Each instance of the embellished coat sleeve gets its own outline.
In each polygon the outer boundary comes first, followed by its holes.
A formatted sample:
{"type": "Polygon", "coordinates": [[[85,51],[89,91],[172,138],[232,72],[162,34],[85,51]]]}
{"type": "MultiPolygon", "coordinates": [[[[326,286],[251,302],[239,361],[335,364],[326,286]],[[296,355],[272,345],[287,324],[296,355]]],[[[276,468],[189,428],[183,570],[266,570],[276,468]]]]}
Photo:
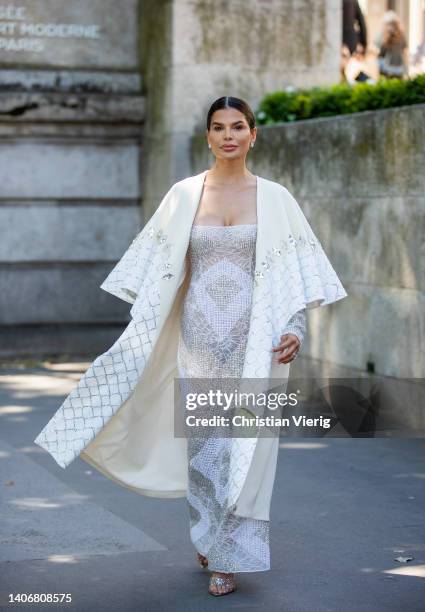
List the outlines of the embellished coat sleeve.
{"type": "Polygon", "coordinates": [[[169,252],[170,245],[166,244],[167,238],[162,229],[158,227],[162,212],[166,216],[176,192],[176,184],[174,184],[165,195],[159,206],[145,225],[137,234],[135,238],[100,286],[105,291],[133,305],[147,281],[148,272],[152,270],[152,264],[159,247],[163,247],[164,254],[169,252]]]}
{"type": "Polygon", "coordinates": [[[300,341],[300,345],[302,345],[306,330],[306,309],[304,308],[295,313],[290,319],[284,329],[282,335],[290,333],[296,335],[300,341]]]}

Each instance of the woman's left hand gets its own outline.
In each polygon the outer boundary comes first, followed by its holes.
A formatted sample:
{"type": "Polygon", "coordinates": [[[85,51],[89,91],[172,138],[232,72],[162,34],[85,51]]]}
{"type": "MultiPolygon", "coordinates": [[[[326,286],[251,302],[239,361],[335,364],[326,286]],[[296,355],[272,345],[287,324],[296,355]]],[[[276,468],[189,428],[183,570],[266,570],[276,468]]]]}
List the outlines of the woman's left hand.
{"type": "Polygon", "coordinates": [[[281,351],[283,356],[278,357],[278,363],[283,364],[289,363],[295,359],[297,355],[300,346],[300,342],[297,336],[289,333],[281,336],[281,340],[280,344],[276,347],[272,349],[272,352],[276,352],[281,351]]]}

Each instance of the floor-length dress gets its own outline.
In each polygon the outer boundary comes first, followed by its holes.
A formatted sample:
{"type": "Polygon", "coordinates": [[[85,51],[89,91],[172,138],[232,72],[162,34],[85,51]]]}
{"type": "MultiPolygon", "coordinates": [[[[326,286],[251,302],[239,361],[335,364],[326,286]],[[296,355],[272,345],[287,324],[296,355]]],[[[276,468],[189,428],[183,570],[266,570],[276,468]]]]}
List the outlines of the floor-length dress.
{"type": "MultiPolygon", "coordinates": [[[[177,361],[180,379],[187,393],[187,380],[193,378],[239,378],[242,374],[249,328],[255,265],[256,223],[230,226],[192,225],[188,253],[190,269],[190,279],[182,307],[177,361]]],[[[269,521],[237,516],[227,508],[227,500],[231,437],[200,436],[198,431],[195,436],[188,435],[188,484],[187,499],[189,507],[191,541],[200,554],[207,556],[209,569],[221,572],[252,572],[270,569],[269,521]]],[[[293,322],[298,335],[303,335],[303,318],[293,322]]]]}

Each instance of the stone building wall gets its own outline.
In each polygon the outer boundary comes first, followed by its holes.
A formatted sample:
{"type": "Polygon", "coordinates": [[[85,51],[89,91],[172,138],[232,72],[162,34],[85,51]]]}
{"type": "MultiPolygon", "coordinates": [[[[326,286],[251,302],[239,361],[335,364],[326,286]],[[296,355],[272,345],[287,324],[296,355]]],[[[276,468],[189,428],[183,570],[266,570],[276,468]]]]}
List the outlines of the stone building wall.
{"type": "Polygon", "coordinates": [[[171,184],[191,173],[190,140],[194,130],[205,129],[206,116],[211,103],[222,94],[245,98],[254,109],[265,93],[289,86],[331,84],[339,82],[339,70],[341,35],[341,0],[220,0],[146,0],[143,4],[141,33],[143,73],[148,94],[147,99],[145,141],[150,154],[146,159],[145,206],[151,215],[164,192],[164,184],[171,184]]]}
{"type": "Polygon", "coordinates": [[[141,179],[142,131],[145,109],[139,58],[139,8],[137,0],[122,0],[119,5],[111,0],[72,0],[23,0],[1,6],[0,23],[0,226],[3,234],[0,244],[0,354],[91,353],[105,348],[116,336],[128,314],[126,305],[99,289],[99,285],[143,223],[141,204],[141,179]]]}

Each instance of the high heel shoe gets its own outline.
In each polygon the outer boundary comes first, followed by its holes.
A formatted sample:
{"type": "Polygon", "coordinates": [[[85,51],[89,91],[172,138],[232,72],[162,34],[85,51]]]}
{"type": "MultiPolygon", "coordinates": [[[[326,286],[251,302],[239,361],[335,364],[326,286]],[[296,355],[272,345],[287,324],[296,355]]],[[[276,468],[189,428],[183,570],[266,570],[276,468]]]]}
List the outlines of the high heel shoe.
{"type": "Polygon", "coordinates": [[[235,591],[237,587],[233,575],[229,575],[223,576],[213,574],[210,579],[209,588],[209,594],[216,596],[220,596],[223,595],[228,594],[235,591]],[[214,592],[211,588],[212,586],[221,587],[225,586],[227,590],[220,592],[214,592]]]}
{"type": "Polygon", "coordinates": [[[199,564],[202,568],[206,568],[208,566],[208,562],[207,558],[199,553],[197,553],[198,560],[199,564]]]}

